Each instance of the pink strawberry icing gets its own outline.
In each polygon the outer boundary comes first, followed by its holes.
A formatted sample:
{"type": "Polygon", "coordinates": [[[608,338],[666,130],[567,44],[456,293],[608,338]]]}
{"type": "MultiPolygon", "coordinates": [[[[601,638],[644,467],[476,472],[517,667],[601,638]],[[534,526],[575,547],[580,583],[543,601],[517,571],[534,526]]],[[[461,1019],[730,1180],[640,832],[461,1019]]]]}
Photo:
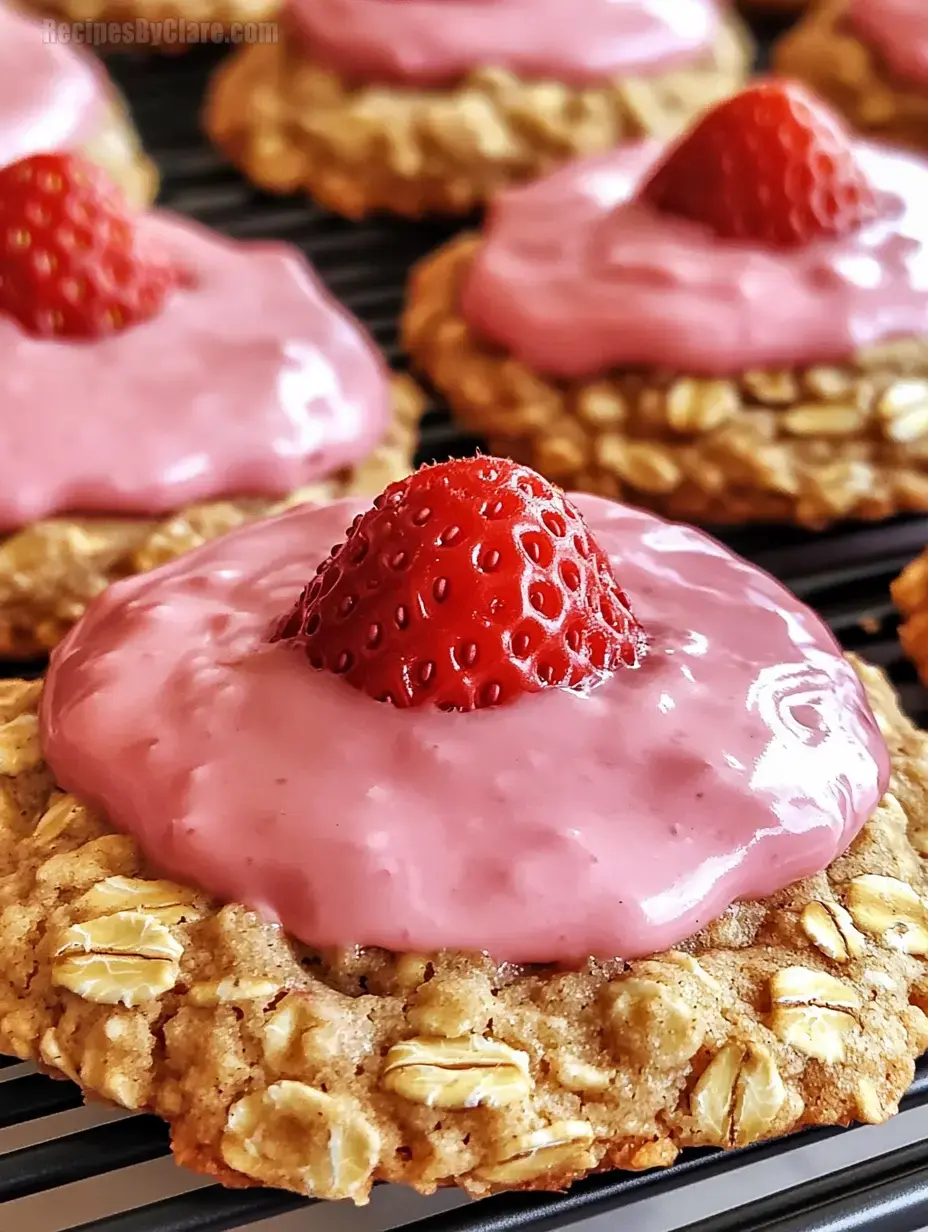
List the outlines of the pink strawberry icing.
{"type": "Polygon", "coordinates": [[[651,637],[643,667],[621,672],[587,695],[552,689],[495,709],[450,715],[429,707],[403,711],[373,701],[332,674],[312,671],[299,648],[267,642],[270,630],[363,504],[354,500],[300,509],[225,536],[148,575],[119,582],[101,596],[52,657],[40,718],[46,755],[60,785],[102,810],[167,873],[249,905],[311,946],[371,944],[398,950],[481,949],[514,961],[571,961],[586,956],[643,955],[673,944],[716,917],[735,899],[765,896],[827,865],[857,834],[888,786],[889,756],[858,679],[820,619],[775,581],[700,532],[591,496],[575,497],[651,637]]]}
{"type": "Polygon", "coordinates": [[[154,212],[139,219],[142,234],[192,275],[192,287],[175,292],[155,319],[94,343],[50,341],[27,336],[11,318],[0,316],[0,372],[4,373],[0,446],[7,478],[0,486],[0,533],[60,512],[156,516],[202,500],[232,495],[283,495],[364,457],[383,435],[389,416],[387,379],[373,344],[322,287],[298,252],[276,242],[237,243],[165,212],[154,212]]]}
{"type": "Polygon", "coordinates": [[[845,238],[816,242],[797,250],[775,251],[747,242],[719,239],[697,223],[660,214],[632,196],[663,150],[657,143],[647,143],[573,162],[537,183],[507,191],[495,201],[462,295],[462,313],[479,332],[539,372],[562,378],[588,377],[615,367],[655,365],[695,373],[728,374],[749,369],[841,361],[862,347],[897,336],[928,335],[928,163],[915,156],[860,141],[855,147],[857,158],[885,202],[881,219],[845,238]]]}
{"type": "Polygon", "coordinates": [[[66,44],[48,40],[45,23],[30,19],[0,4],[0,166],[34,153],[75,145],[91,135],[109,96],[105,73],[91,56],[66,44]]]}
{"type": "Polygon", "coordinates": [[[914,86],[928,87],[928,8],[923,0],[850,0],[846,19],[851,30],[865,43],[876,51],[893,75],[914,86]]]}
{"type": "Polygon", "coordinates": [[[312,56],[347,77],[359,80],[425,85],[449,82],[481,67],[505,68],[525,78],[549,78],[581,84],[616,76],[659,72],[699,58],[712,44],[719,23],[718,0],[291,0],[288,11],[292,26],[312,56]]]}

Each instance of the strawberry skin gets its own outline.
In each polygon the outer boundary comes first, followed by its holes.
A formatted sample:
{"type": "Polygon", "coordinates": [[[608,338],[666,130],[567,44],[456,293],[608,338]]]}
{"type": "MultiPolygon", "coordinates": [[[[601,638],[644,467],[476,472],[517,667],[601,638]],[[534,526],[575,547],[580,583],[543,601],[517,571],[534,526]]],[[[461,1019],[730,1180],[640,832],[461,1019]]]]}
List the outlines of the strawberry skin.
{"type": "Polygon", "coordinates": [[[313,668],[329,670],[377,700],[402,708],[430,704],[444,710],[467,711],[509,703],[521,695],[552,687],[587,688],[623,667],[637,667],[645,651],[645,637],[605,557],[581,516],[561,492],[530,469],[499,458],[479,457],[433,465],[389,486],[369,511],[355,518],[344,542],[334,548],[272,638],[301,644],[313,668]]]}
{"type": "Polygon", "coordinates": [[[660,211],[700,223],[722,238],[755,241],[777,249],[797,248],[819,239],[847,236],[878,216],[878,198],[855,159],[850,139],[838,118],[805,90],[793,83],[771,80],[756,83],[707,112],[669,153],[640,191],[641,198],[660,211]]]}
{"type": "Polygon", "coordinates": [[[182,281],[182,275],[167,262],[142,250],[128,206],[100,168],[75,154],[53,153],[32,156],[0,169],[0,311],[16,319],[25,332],[43,338],[89,340],[117,332],[155,316],[170,291],[182,281]]]}

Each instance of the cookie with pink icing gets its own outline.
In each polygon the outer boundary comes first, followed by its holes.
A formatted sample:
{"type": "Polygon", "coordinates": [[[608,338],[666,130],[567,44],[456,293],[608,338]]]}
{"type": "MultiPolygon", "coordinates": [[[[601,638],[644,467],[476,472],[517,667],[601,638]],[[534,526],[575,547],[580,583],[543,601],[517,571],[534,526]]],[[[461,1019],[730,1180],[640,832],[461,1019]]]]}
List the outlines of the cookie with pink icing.
{"type": "Polygon", "coordinates": [[[131,199],[145,204],[154,197],[157,187],[157,174],[142,153],[135,130],[101,64],[84,49],[50,38],[47,24],[0,4],[0,167],[30,155],[57,149],[80,150],[103,166],[131,199]]]}
{"type": "Polygon", "coordinates": [[[542,0],[292,0],[283,12],[281,40],[241,49],[218,72],[207,104],[206,128],[215,143],[258,185],[273,192],[305,191],[332,210],[355,218],[380,210],[416,217],[432,213],[465,215],[506,185],[531,179],[570,156],[602,150],[648,135],[674,133],[707,105],[731,93],[743,81],[751,61],[747,37],[728,9],[712,0],[542,0]],[[255,106],[258,96],[274,104],[255,106]]]}
{"type": "Polygon", "coordinates": [[[865,133],[923,151],[928,148],[928,12],[918,0],[830,0],[812,7],[801,23],[782,40],[774,55],[778,70],[806,82],[844,114],[850,123],[865,133]]]}
{"type": "Polygon", "coordinates": [[[118,1101],[167,1118],[178,1160],[232,1185],[256,1183],[364,1203],[375,1180],[402,1182],[426,1193],[452,1183],[477,1196],[507,1188],[558,1189],[592,1170],[669,1164],[682,1146],[740,1146],[808,1125],[884,1120],[896,1106],[928,1037],[917,991],[928,974],[919,912],[928,884],[914,847],[924,826],[926,736],[905,720],[879,671],[846,659],[824,623],[781,585],[700,532],[593,496],[569,497],[520,464],[484,457],[435,465],[390,486],[377,498],[301,507],[248,526],[103,593],[53,654],[45,685],[0,684],[0,801],[18,800],[17,825],[0,829],[0,859],[15,872],[0,883],[0,1047],[52,1064],[118,1101]]]}
{"type": "Polygon", "coordinates": [[[0,171],[0,212],[5,236],[30,238],[5,254],[5,279],[0,291],[0,365],[4,373],[4,415],[0,435],[5,472],[0,503],[0,647],[7,656],[47,650],[107,581],[164,559],[303,492],[323,496],[379,488],[385,476],[404,474],[410,465],[420,398],[408,383],[392,388],[379,353],[360,327],[336,304],[296,250],[272,242],[238,243],[166,212],[129,215],[99,174],[77,160],[45,155],[0,171]]]}
{"type": "Polygon", "coordinates": [[[928,164],[916,155],[854,139],[837,118],[798,86],[762,81],[710,112],[676,145],[649,143],[572,163],[535,184],[510,191],[497,201],[482,231],[456,238],[413,272],[404,324],[405,346],[467,426],[558,480],[698,521],[787,520],[814,527],[846,518],[883,518],[897,511],[928,509],[928,230],[922,204],[928,189],[928,164]]]}

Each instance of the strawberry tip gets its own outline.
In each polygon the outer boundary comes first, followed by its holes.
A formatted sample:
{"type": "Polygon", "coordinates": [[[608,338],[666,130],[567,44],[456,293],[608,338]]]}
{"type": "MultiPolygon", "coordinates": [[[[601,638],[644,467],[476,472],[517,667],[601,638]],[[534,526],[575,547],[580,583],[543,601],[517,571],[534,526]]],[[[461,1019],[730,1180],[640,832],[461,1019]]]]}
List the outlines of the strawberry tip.
{"type": "Polygon", "coordinates": [[[376,700],[402,709],[429,704],[443,711],[470,711],[510,704],[522,696],[555,688],[587,692],[618,672],[638,667],[647,652],[647,639],[601,548],[565,494],[528,468],[504,459],[482,456],[427,466],[383,491],[368,510],[354,518],[343,541],[333,547],[291,609],[279,619],[269,639],[299,646],[314,670],[326,670],[376,700]]]}

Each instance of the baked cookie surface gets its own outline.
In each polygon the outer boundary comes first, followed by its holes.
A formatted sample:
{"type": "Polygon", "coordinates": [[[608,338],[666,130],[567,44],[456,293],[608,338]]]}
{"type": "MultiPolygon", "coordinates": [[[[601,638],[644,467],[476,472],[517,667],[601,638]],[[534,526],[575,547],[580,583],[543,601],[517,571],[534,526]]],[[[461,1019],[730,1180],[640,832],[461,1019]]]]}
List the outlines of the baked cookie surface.
{"type": "Polygon", "coordinates": [[[35,523],[0,540],[0,658],[23,659],[46,654],[81,615],[88,602],[114,580],[154,567],[235,527],[301,501],[320,501],[348,495],[374,494],[411,470],[424,398],[411,380],[398,376],[391,379],[392,420],[382,442],[361,462],[341,469],[282,501],[269,499],[229,499],[198,504],[166,517],[56,517],[35,523]]]}
{"type": "Polygon", "coordinates": [[[210,138],[259,188],[280,193],[304,191],[334,212],[358,219],[381,209],[416,218],[428,213],[467,214],[507,184],[533,178],[570,156],[602,149],[648,134],[669,135],[679,131],[696,113],[736,89],[746,76],[751,55],[746,34],[732,16],[721,25],[713,51],[692,65],[675,67],[664,73],[588,85],[524,79],[505,68],[479,67],[449,86],[369,85],[353,81],[324,63],[313,59],[284,17],[278,43],[240,49],[217,72],[205,106],[205,127],[210,138]]]}
{"type": "Polygon", "coordinates": [[[0,683],[0,1046],[127,1108],[152,1111],[169,1121],[177,1160],[232,1185],[271,1184],[318,1196],[365,1200],[372,1180],[402,1181],[424,1192],[454,1182],[476,1196],[502,1188],[556,1189],[595,1169],[667,1165],[685,1145],[738,1146],[810,1125],[882,1121],[895,1110],[928,1039],[926,964],[928,926],[922,853],[927,850],[926,736],[908,722],[878,669],[856,665],[892,757],[891,789],[849,850],[827,870],[763,902],[739,904],[677,949],[638,962],[590,962],[578,971],[496,964],[481,956],[307,950],[238,905],[219,906],[189,887],[160,879],[129,839],[55,786],[42,758],[37,717],[41,683],[0,683]]]}
{"type": "MultiPolygon", "coordinates": [[[[829,0],[810,7],[800,23],[782,39],[774,50],[773,60],[775,71],[802,80],[838,108],[855,128],[889,141],[898,142],[924,151],[928,146],[928,78],[919,81],[897,73],[881,50],[856,30],[849,20],[852,0],[829,0]]],[[[900,5],[913,32],[919,22],[921,42],[928,41],[928,15],[921,17],[920,6],[900,5]]],[[[872,5],[874,19],[889,26],[888,7],[877,2],[872,5]]],[[[918,40],[910,34],[907,42],[913,57],[918,55],[918,40]]]]}

